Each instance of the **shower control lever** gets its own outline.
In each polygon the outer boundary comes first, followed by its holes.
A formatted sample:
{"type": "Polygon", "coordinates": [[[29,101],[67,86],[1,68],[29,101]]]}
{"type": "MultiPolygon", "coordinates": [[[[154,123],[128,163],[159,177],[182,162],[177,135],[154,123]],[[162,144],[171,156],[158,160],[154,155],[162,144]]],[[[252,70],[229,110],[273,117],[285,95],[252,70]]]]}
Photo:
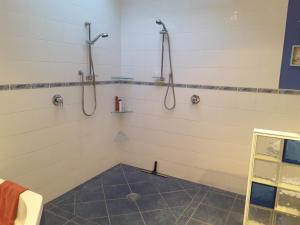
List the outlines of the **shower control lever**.
{"type": "Polygon", "coordinates": [[[61,95],[54,95],[52,99],[52,101],[55,106],[59,106],[61,109],[63,106],[63,99],[61,95]]]}
{"type": "Polygon", "coordinates": [[[200,102],[200,97],[197,95],[193,95],[191,98],[192,105],[193,104],[199,104],[200,102]]]}

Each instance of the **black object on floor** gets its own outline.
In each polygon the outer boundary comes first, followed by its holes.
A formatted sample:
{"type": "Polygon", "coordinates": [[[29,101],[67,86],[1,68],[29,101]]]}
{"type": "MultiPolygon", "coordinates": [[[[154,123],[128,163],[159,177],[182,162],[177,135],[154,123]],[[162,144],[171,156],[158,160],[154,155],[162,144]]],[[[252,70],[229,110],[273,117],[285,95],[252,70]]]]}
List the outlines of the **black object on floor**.
{"type": "Polygon", "coordinates": [[[158,173],[157,170],[158,163],[156,160],[154,163],[154,169],[152,171],[146,170],[141,170],[142,172],[151,174],[157,176],[163,177],[164,178],[168,178],[168,176],[164,174],[158,173]]]}

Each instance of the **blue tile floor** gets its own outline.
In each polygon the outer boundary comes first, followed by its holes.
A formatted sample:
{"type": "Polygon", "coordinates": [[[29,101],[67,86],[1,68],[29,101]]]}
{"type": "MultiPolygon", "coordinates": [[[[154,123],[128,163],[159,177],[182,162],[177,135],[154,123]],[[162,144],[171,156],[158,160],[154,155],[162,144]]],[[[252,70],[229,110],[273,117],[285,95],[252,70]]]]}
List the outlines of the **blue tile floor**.
{"type": "Polygon", "coordinates": [[[172,177],[168,178],[159,177],[144,173],[137,168],[122,164],[118,165],[98,176],[77,187],[69,192],[46,204],[44,208],[41,225],[242,225],[244,206],[244,197],[239,195],[203,185],[190,182],[172,177]],[[140,197],[134,200],[128,198],[129,193],[138,193],[140,197]]]}

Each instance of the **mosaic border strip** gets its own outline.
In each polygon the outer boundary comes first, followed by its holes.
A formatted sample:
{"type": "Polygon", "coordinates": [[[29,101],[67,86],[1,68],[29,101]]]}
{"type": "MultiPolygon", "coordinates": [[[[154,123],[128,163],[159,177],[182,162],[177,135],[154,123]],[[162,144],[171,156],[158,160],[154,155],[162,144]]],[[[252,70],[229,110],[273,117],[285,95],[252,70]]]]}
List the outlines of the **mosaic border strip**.
{"type": "MultiPolygon", "coordinates": [[[[280,89],[259,88],[243,87],[222,86],[207,85],[193,84],[188,84],[176,83],[174,87],[185,88],[199,89],[208,90],[231,91],[236,92],[242,92],[257,93],[278,94],[296,95],[300,95],[300,90],[280,89]]],[[[151,86],[167,86],[167,84],[165,83],[148,82],[136,81],[123,81],[121,80],[117,83],[122,84],[140,85],[151,86]]]]}
{"type": "MultiPolygon", "coordinates": [[[[208,85],[192,84],[176,83],[174,87],[181,88],[200,89],[207,90],[211,90],[228,91],[237,92],[260,93],[275,94],[296,95],[300,95],[300,90],[280,89],[257,88],[245,87],[220,86],[208,85]]],[[[17,84],[12,84],[0,85],[0,91],[32,89],[54,88],[61,87],[77,87],[81,86],[81,82],[56,82],[52,83],[39,83],[17,84]]],[[[118,80],[114,80],[110,81],[97,81],[96,84],[99,85],[122,84],[134,85],[151,86],[160,86],[164,87],[167,86],[167,83],[151,82],[138,81],[118,80]]],[[[91,82],[85,82],[85,85],[91,85],[91,82]]]]}
{"type": "MultiPolygon", "coordinates": [[[[37,83],[19,84],[12,84],[0,85],[0,91],[5,91],[12,90],[10,91],[16,90],[35,89],[53,88],[62,87],[77,87],[81,86],[81,82],[56,82],[52,83],[37,83]]],[[[111,81],[97,81],[96,84],[99,85],[115,84],[117,82],[111,81]]],[[[92,83],[88,82],[85,82],[85,85],[89,85],[92,83]]]]}

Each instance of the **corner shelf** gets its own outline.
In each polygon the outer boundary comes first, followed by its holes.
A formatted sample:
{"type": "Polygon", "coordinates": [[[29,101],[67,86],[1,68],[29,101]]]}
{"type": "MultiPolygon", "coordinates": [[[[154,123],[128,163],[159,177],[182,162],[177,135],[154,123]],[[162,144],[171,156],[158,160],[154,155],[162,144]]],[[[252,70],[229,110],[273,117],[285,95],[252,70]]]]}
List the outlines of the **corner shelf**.
{"type": "Polygon", "coordinates": [[[113,114],[124,114],[133,113],[133,111],[128,111],[118,112],[114,111],[116,112],[110,112],[113,114]]]}
{"type": "Polygon", "coordinates": [[[131,81],[129,80],[134,80],[134,78],[133,77],[129,77],[120,76],[116,77],[111,77],[112,80],[126,80],[131,81]]]}

